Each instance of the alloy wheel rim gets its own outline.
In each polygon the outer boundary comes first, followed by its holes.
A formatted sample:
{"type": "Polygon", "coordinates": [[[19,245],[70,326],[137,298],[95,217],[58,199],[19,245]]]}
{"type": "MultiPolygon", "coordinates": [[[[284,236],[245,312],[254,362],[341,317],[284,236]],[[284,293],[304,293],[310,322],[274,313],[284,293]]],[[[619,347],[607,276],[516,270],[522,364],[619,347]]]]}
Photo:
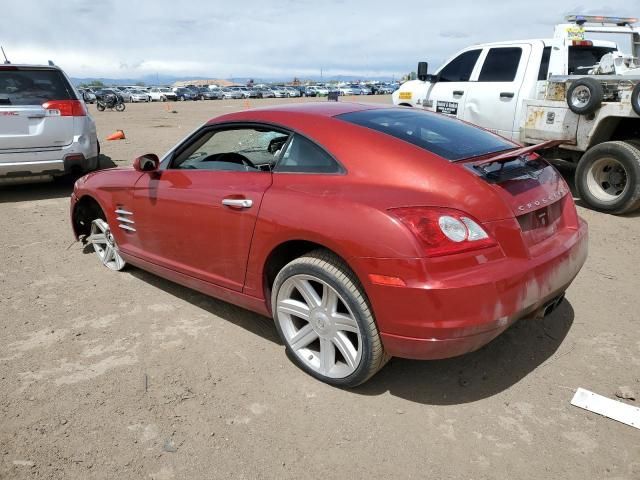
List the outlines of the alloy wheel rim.
{"type": "Polygon", "coordinates": [[[125,262],[120,255],[116,242],[107,223],[101,219],[95,219],[91,225],[91,233],[87,239],[92,245],[95,252],[103,265],[112,270],[119,271],[125,266],[125,262]]]}
{"type": "Polygon", "coordinates": [[[605,202],[611,202],[616,200],[625,193],[629,184],[626,171],[622,163],[611,157],[604,157],[595,161],[590,167],[587,173],[587,185],[591,194],[595,196],[598,200],[605,202]]]}
{"type": "Polygon", "coordinates": [[[289,347],[304,364],[319,374],[331,378],[344,378],[352,374],[359,366],[362,355],[362,337],[358,323],[348,305],[334,288],[319,278],[308,275],[294,275],[286,280],[280,288],[276,301],[276,315],[284,337],[289,347]]]}

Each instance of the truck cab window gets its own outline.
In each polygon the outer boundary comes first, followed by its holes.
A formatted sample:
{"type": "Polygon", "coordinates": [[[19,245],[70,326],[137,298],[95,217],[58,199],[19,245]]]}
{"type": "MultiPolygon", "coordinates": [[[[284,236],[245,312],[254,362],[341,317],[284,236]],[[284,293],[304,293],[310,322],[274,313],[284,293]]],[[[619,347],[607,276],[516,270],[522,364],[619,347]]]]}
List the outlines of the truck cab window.
{"type": "Polygon", "coordinates": [[[546,81],[548,75],[550,56],[551,52],[551,48],[550,46],[544,47],[539,71],[538,76],[538,81],[546,81]]]}
{"type": "Polygon", "coordinates": [[[439,82],[464,82],[469,81],[473,70],[481,51],[479,49],[464,52],[447,64],[440,72],[439,82]]]}
{"type": "Polygon", "coordinates": [[[593,68],[605,54],[615,51],[615,48],[589,46],[570,46],[568,54],[568,75],[579,74],[587,74],[589,70],[593,68]]]}
{"type": "Polygon", "coordinates": [[[515,79],[522,54],[522,49],[518,47],[508,47],[504,48],[491,48],[485,60],[478,79],[479,82],[511,82],[515,79]]]}

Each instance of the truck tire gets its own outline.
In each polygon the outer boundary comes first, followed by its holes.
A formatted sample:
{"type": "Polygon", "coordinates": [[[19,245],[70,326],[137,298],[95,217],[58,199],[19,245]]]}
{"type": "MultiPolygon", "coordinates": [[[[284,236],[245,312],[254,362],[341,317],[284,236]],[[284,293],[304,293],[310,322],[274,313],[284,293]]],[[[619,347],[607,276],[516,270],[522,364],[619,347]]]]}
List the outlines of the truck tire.
{"type": "Polygon", "coordinates": [[[633,89],[632,91],[631,98],[631,105],[633,110],[636,114],[640,116],[640,83],[637,83],[633,89]]]}
{"type": "Polygon", "coordinates": [[[602,85],[596,80],[592,78],[581,78],[571,84],[567,92],[566,99],[569,109],[573,112],[580,115],[592,113],[600,107],[604,96],[602,85]]]}
{"type": "Polygon", "coordinates": [[[612,141],[599,144],[591,148],[583,155],[578,164],[575,175],[575,184],[580,196],[587,206],[595,210],[615,214],[621,214],[628,213],[640,207],[640,149],[637,144],[619,141],[612,141]]]}

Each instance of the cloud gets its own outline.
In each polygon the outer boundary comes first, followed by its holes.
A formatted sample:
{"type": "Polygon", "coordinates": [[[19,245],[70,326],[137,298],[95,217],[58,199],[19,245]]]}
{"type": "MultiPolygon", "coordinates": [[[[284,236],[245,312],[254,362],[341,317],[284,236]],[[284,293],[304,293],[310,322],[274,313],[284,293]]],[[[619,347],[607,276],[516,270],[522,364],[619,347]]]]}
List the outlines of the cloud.
{"type": "Polygon", "coordinates": [[[460,49],[474,43],[552,36],[554,25],[570,12],[630,15],[637,13],[637,0],[610,0],[605,8],[600,0],[583,0],[578,4],[561,0],[536,0],[535,5],[530,2],[459,0],[455,2],[431,2],[408,0],[393,3],[386,0],[347,1],[342,0],[216,1],[196,0],[181,3],[165,0],[106,0],[96,3],[79,0],[23,0],[3,5],[0,41],[13,61],[27,63],[53,60],[73,76],[139,77],[156,73],[182,76],[239,77],[299,76],[324,74],[383,75],[402,75],[414,69],[418,60],[428,60],[434,67],[460,49]]]}

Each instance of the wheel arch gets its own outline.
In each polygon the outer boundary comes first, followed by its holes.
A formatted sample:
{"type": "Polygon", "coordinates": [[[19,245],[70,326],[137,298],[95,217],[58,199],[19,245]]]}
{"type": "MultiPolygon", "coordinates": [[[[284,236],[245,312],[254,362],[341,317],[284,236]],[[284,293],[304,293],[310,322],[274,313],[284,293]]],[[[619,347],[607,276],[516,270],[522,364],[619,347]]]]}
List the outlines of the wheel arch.
{"type": "Polygon", "coordinates": [[[266,257],[262,269],[262,283],[263,291],[269,310],[271,309],[271,293],[273,284],[277,275],[282,268],[291,261],[304,255],[312,251],[321,249],[331,253],[337,257],[347,265],[354,273],[362,286],[362,282],[358,277],[356,271],[347,259],[337,251],[324,244],[313,241],[301,239],[283,241],[274,247],[266,257]]]}
{"type": "Polygon", "coordinates": [[[106,219],[105,211],[96,198],[88,194],[81,197],[74,205],[71,217],[72,221],[72,226],[76,239],[89,235],[92,221],[96,218],[106,219]]]}

